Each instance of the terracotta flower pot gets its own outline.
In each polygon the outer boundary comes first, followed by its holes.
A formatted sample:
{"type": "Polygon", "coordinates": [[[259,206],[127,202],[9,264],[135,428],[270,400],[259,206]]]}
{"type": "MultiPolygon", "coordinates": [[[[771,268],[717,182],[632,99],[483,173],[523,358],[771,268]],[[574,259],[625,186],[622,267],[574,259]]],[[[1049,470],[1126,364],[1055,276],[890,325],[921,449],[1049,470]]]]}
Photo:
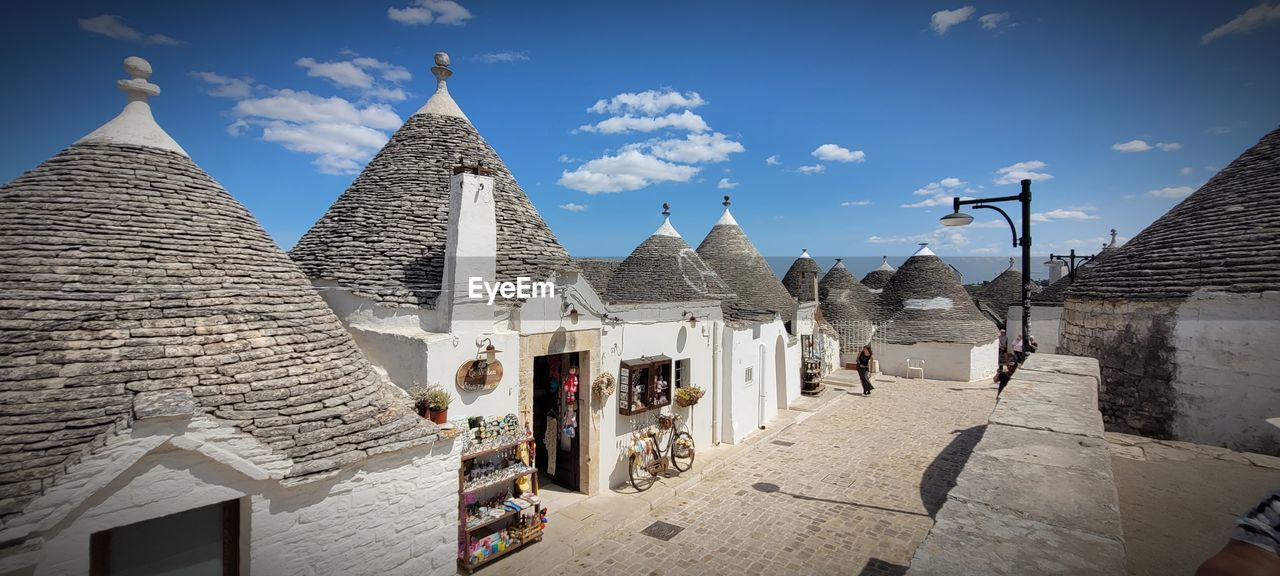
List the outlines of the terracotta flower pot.
{"type": "Polygon", "coordinates": [[[447,422],[447,417],[448,409],[440,411],[431,410],[429,418],[434,423],[439,424],[443,424],[447,422]]]}
{"type": "Polygon", "coordinates": [[[430,409],[425,406],[417,406],[416,410],[420,417],[425,418],[430,418],[430,409]]]}

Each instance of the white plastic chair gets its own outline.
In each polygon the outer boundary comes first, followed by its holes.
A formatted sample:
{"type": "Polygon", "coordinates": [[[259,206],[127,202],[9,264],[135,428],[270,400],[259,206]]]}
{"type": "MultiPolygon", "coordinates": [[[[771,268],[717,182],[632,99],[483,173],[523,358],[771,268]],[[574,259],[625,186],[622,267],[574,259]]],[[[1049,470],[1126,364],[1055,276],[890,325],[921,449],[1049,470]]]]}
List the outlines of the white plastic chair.
{"type": "Polygon", "coordinates": [[[915,378],[924,379],[924,369],[925,363],[923,359],[909,359],[907,361],[907,374],[908,378],[915,378]]]}

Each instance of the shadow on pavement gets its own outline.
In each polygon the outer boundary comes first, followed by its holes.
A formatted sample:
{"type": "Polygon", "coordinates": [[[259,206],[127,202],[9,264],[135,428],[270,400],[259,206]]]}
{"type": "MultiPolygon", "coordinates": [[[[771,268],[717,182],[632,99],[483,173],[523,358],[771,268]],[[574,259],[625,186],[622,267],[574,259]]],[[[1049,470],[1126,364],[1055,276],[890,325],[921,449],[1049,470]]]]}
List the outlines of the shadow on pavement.
{"type": "Polygon", "coordinates": [[[975,447],[985,433],[986,424],[952,432],[955,436],[950,442],[930,464],[923,473],[920,484],[920,494],[921,500],[930,517],[934,517],[943,504],[949,492],[956,484],[956,479],[967,462],[975,447]]]}
{"type": "Polygon", "coordinates": [[[927,516],[918,512],[859,503],[850,501],[828,499],[815,497],[783,491],[780,486],[771,483],[763,482],[758,482],[752,485],[752,488],[763,493],[777,493],[789,496],[796,499],[823,502],[840,505],[844,505],[910,515],[917,516],[927,516]]]}
{"type": "Polygon", "coordinates": [[[906,574],[908,566],[894,564],[874,557],[869,559],[858,574],[858,576],[902,576],[906,574]]]}

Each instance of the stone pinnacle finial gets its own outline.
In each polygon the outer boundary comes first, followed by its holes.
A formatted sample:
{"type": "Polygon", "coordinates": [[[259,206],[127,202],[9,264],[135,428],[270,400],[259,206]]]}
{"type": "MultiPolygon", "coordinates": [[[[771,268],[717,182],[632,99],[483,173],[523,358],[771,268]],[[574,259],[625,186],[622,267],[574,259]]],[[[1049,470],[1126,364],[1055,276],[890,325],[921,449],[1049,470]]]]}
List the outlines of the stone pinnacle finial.
{"type": "Polygon", "coordinates": [[[664,217],[669,217],[670,215],[670,204],[668,203],[664,203],[663,206],[663,211],[662,213],[664,217]]]}
{"type": "Polygon", "coordinates": [[[730,196],[728,195],[724,195],[724,200],[722,204],[724,205],[726,209],[730,206],[731,202],[730,201],[730,196]]]}
{"type": "Polygon", "coordinates": [[[123,68],[130,78],[126,80],[120,80],[116,83],[120,89],[128,94],[130,101],[139,101],[146,102],[149,97],[155,96],[160,93],[160,87],[148,81],[153,72],[152,68],[148,61],[140,57],[130,56],[123,61],[123,68]]]}
{"type": "Polygon", "coordinates": [[[454,73],[449,69],[450,61],[449,55],[445,52],[437,52],[434,57],[435,66],[430,69],[441,85],[454,73]]]}
{"type": "Polygon", "coordinates": [[[1110,239],[1111,237],[1110,245],[1114,246],[1116,242],[1117,236],[1117,230],[1113,228],[1114,229],[1110,229],[1110,239]]]}

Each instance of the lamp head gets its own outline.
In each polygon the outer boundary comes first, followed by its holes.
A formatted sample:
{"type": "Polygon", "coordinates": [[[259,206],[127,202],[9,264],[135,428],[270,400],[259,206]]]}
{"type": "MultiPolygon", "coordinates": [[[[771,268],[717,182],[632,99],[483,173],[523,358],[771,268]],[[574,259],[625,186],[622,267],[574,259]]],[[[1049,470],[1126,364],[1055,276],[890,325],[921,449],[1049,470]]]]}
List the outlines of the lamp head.
{"type": "Polygon", "coordinates": [[[939,221],[943,226],[954,227],[969,225],[973,220],[973,216],[959,211],[957,211],[942,217],[939,221]]]}

